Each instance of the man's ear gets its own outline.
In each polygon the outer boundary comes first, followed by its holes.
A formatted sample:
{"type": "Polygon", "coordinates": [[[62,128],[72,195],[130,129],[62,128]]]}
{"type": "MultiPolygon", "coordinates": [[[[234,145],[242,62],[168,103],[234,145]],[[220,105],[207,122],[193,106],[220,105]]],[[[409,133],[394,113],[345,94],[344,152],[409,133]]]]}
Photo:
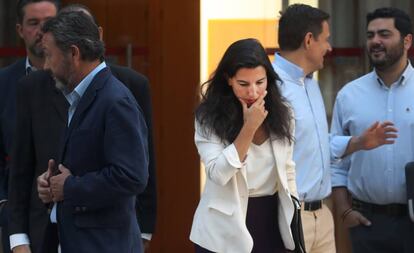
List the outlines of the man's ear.
{"type": "Polygon", "coordinates": [[[18,34],[20,37],[21,38],[23,39],[23,28],[22,24],[18,23],[16,25],[16,30],[18,34]]]}
{"type": "Polygon", "coordinates": [[[98,27],[100,40],[103,41],[103,28],[100,26],[98,27]]]}
{"type": "Polygon", "coordinates": [[[412,36],[413,38],[412,34],[407,34],[404,38],[404,47],[407,51],[408,50],[411,48],[412,44],[412,36]]]}
{"type": "Polygon", "coordinates": [[[310,32],[306,33],[306,34],[303,41],[304,47],[305,49],[309,49],[309,48],[311,44],[312,40],[314,40],[314,37],[312,33],[310,32]]]}
{"type": "Polygon", "coordinates": [[[80,61],[81,59],[81,54],[80,50],[77,46],[73,45],[70,48],[70,54],[71,58],[75,61],[80,61]]]}

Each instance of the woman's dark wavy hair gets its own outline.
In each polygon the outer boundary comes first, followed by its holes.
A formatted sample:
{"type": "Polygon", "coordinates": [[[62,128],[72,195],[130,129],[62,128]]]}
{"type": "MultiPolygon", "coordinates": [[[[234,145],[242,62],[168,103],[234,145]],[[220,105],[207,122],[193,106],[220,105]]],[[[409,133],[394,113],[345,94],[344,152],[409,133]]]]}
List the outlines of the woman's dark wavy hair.
{"type": "Polygon", "coordinates": [[[222,141],[233,142],[239,133],[243,125],[243,111],[240,102],[234,94],[232,88],[228,83],[228,79],[234,77],[239,69],[244,68],[254,68],[261,66],[265,68],[267,77],[267,94],[265,98],[265,107],[268,112],[267,116],[263,123],[269,131],[275,135],[278,139],[286,140],[292,142],[293,138],[290,132],[290,124],[291,116],[288,107],[280,93],[278,88],[276,82],[281,80],[274,70],[264,49],[258,40],[249,38],[237,41],[232,44],[226,51],[217,68],[208,81],[202,84],[201,89],[201,102],[196,109],[196,119],[202,127],[204,134],[208,135],[213,133],[219,137],[222,141]]]}

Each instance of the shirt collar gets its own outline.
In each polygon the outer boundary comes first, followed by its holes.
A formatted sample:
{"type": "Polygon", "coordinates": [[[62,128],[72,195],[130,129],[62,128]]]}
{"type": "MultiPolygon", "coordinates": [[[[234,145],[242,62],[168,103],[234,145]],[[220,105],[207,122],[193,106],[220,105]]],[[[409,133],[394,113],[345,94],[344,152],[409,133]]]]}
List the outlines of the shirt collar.
{"type": "Polygon", "coordinates": [[[33,66],[33,64],[32,66],[28,57],[26,57],[25,67],[26,75],[27,75],[32,72],[37,70],[38,69],[33,66]]]}
{"type": "Polygon", "coordinates": [[[106,63],[102,62],[87,75],[75,88],[71,93],[63,91],[63,93],[70,104],[72,105],[76,98],[80,99],[84,94],[87,88],[88,88],[96,74],[100,71],[106,67],[106,63]]]}
{"type": "MultiPolygon", "coordinates": [[[[414,69],[411,64],[409,60],[408,59],[408,63],[404,71],[395,83],[399,84],[403,86],[407,83],[408,79],[413,75],[414,71],[414,69]]],[[[381,79],[378,75],[375,69],[374,68],[373,74],[374,72],[374,76],[380,85],[384,86],[385,85],[381,79]]]]}
{"type": "Polygon", "coordinates": [[[313,77],[313,73],[306,75],[301,67],[297,65],[283,57],[278,53],[275,53],[275,57],[274,59],[275,65],[279,67],[285,71],[290,77],[296,80],[302,80],[302,82],[305,78],[309,78],[312,79],[313,77]]]}

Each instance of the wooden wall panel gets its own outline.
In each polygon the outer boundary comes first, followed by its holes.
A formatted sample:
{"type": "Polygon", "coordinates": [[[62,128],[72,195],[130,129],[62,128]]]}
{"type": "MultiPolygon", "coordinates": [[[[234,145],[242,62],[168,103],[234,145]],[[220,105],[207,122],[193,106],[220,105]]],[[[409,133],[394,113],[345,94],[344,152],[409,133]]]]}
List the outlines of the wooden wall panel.
{"type": "Polygon", "coordinates": [[[89,7],[93,12],[100,26],[102,26],[104,30],[104,39],[107,49],[117,49],[117,51],[121,51],[121,55],[110,55],[109,60],[113,61],[121,65],[127,65],[126,50],[129,43],[136,50],[133,54],[132,61],[132,67],[140,72],[146,74],[148,65],[148,52],[141,53],[142,49],[146,52],[148,40],[148,0],[80,0],[76,1],[70,0],[62,1],[62,6],[71,3],[80,3],[89,7]],[[137,48],[140,52],[137,53],[137,48]]]}
{"type": "Polygon", "coordinates": [[[160,106],[156,109],[161,116],[159,142],[161,146],[160,155],[161,155],[159,176],[161,203],[160,201],[159,224],[161,230],[157,234],[157,238],[160,242],[155,252],[194,252],[193,247],[188,238],[194,211],[199,199],[199,160],[193,142],[194,129],[193,116],[195,101],[195,92],[199,83],[200,62],[199,33],[200,26],[199,21],[199,1],[189,0],[174,1],[153,0],[149,2],[149,18],[150,22],[149,35],[149,60],[150,64],[149,75],[159,84],[157,92],[158,96],[154,102],[160,106]]]}

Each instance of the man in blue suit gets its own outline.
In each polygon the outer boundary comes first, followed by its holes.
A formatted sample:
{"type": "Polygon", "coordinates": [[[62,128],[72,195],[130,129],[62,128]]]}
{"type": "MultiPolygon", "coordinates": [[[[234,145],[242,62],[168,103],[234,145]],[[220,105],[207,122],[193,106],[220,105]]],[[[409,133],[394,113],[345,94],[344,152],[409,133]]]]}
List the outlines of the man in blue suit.
{"type": "Polygon", "coordinates": [[[63,92],[70,105],[68,112],[68,124],[62,142],[61,155],[57,162],[50,160],[48,170],[38,178],[38,188],[39,196],[44,203],[54,203],[51,212],[51,221],[58,224],[59,237],[62,253],[73,252],[100,252],[142,252],[141,240],[135,235],[140,233],[135,214],[135,196],[145,189],[148,174],[147,128],[139,106],[127,88],[111,74],[105,63],[101,61],[104,51],[104,44],[100,41],[98,28],[88,16],[82,12],[62,13],[46,22],[42,29],[44,33],[42,41],[45,53],[45,68],[51,71],[59,87],[63,92]]]}

